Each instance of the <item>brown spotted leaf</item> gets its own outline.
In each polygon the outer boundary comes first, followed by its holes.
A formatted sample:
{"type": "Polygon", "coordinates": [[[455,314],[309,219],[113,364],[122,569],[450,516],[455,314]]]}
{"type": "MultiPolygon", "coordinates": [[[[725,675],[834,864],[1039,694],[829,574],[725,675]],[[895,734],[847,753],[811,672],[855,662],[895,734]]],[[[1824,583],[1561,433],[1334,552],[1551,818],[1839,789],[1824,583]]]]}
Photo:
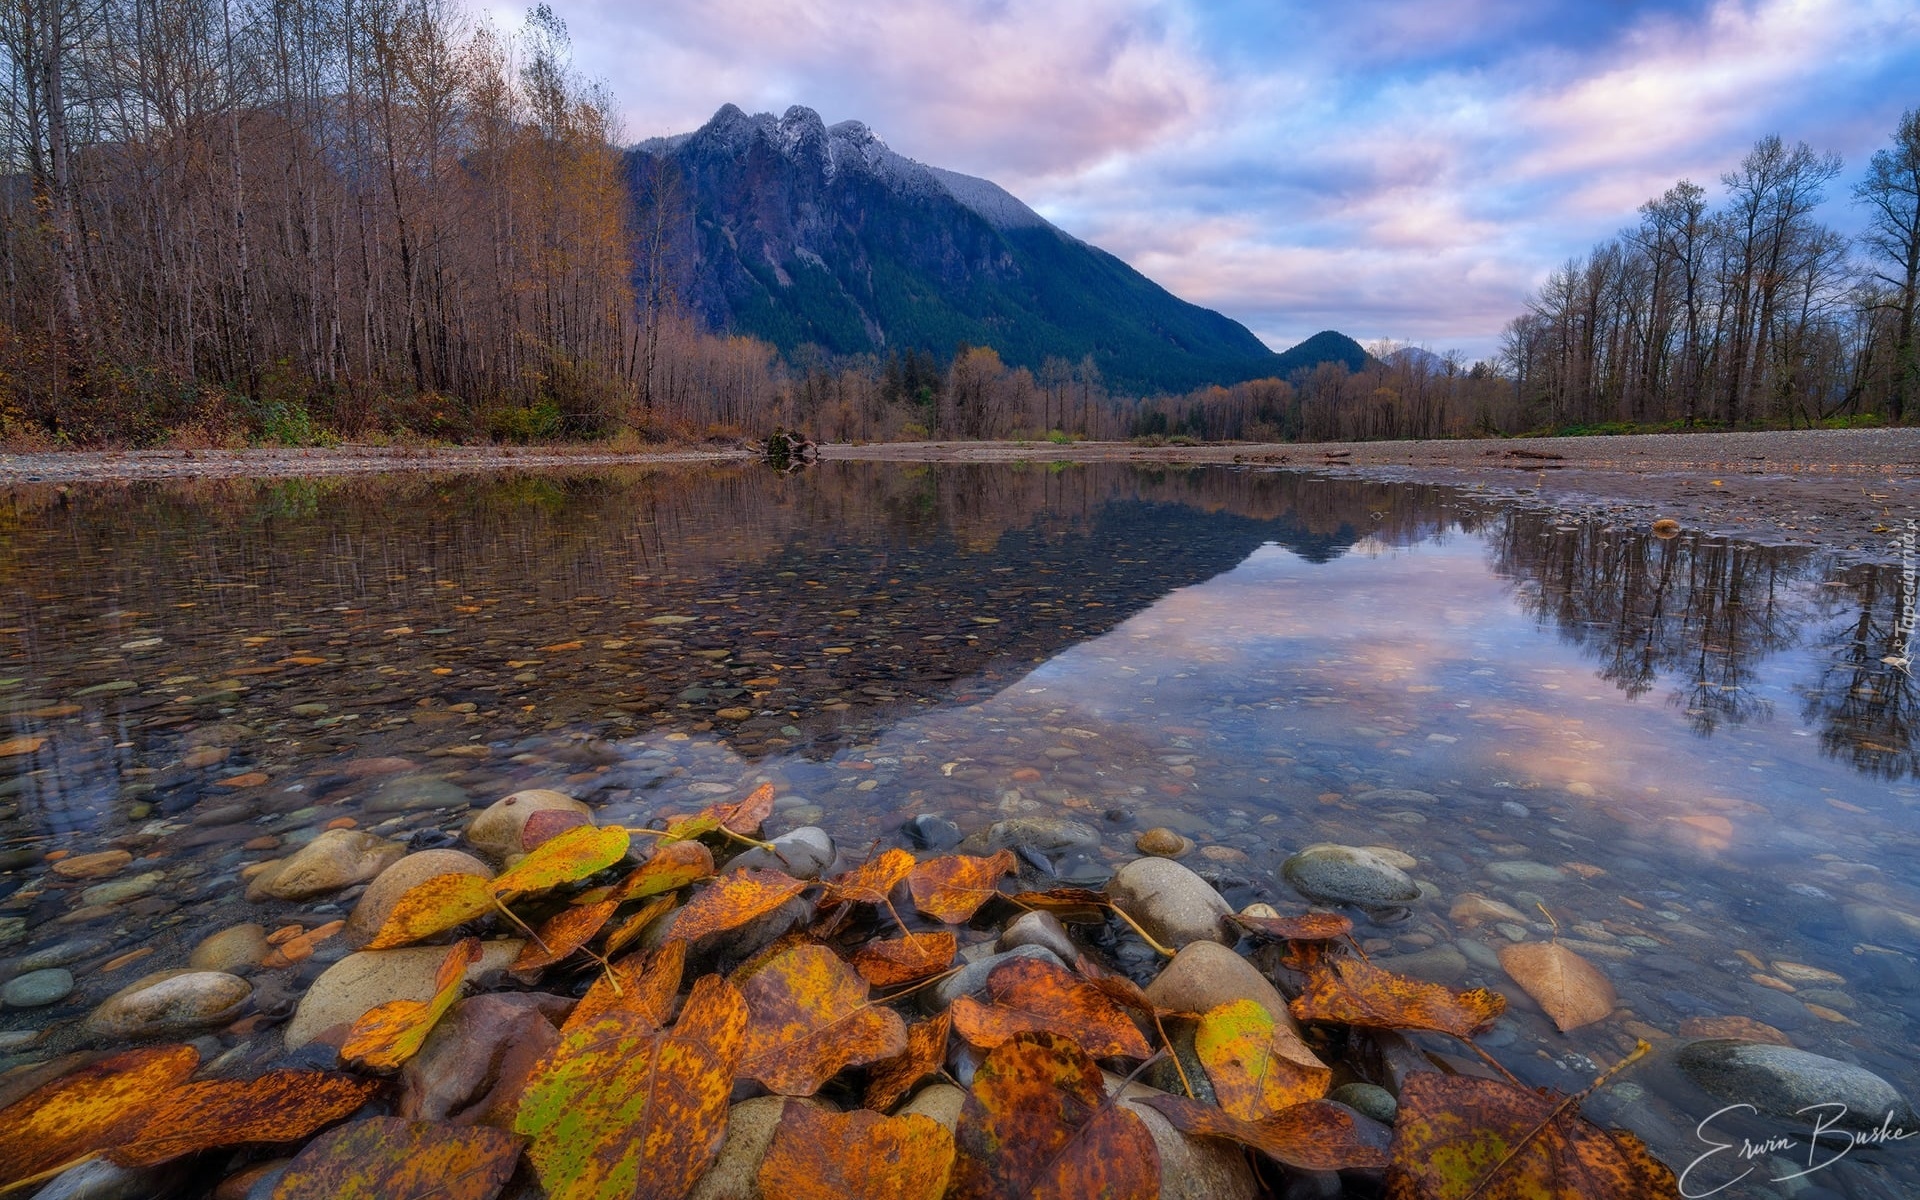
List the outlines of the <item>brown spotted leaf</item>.
{"type": "Polygon", "coordinates": [[[1500,1080],[1419,1071],[1407,1077],[1400,1094],[1388,1178],[1388,1200],[1464,1200],[1477,1194],[1483,1200],[1581,1200],[1603,1196],[1611,1200],[1669,1200],[1679,1194],[1675,1177],[1630,1133],[1604,1130],[1586,1120],[1566,1097],[1522,1087],[1500,1080]]]}
{"type": "Polygon", "coordinates": [[[678,889],[714,875],[715,865],[711,851],[698,842],[676,842],[657,847],[653,855],[611,890],[605,898],[621,902],[645,898],[678,889]]]}
{"type": "Polygon", "coordinates": [[[756,834],[773,810],[775,791],[773,783],[763,783],[742,800],[732,805],[717,805],[708,810],[718,818],[722,827],[735,833],[750,836],[756,834]]]}
{"type": "Polygon", "coordinates": [[[1213,1106],[1175,1095],[1155,1095],[1139,1100],[1164,1115],[1176,1128],[1191,1135],[1226,1139],[1251,1147],[1285,1165],[1302,1171],[1326,1171],[1384,1167],[1389,1156],[1382,1148],[1368,1142],[1347,1108],[1328,1101],[1307,1101],[1256,1121],[1247,1121],[1213,1106]]]}
{"type": "Polygon", "coordinates": [[[946,970],[951,964],[957,951],[957,936],[948,930],[926,933],[910,933],[898,938],[868,942],[855,953],[852,963],[856,971],[869,983],[877,987],[891,987],[919,981],[946,970]]]}
{"type": "Polygon", "coordinates": [[[663,1031],[637,1013],[613,1009],[567,1032],[535,1069],[522,1094],[513,1129],[533,1139],[527,1153],[550,1200],[625,1200],[637,1196],[683,1198],[711,1163],[724,1139],[735,1064],[748,1019],[746,1004],[732,985],[717,975],[698,979],[674,1028],[663,1031]]]}
{"type": "Polygon", "coordinates": [[[832,1112],[807,1104],[786,1104],[771,1146],[758,1171],[756,1180],[766,1200],[940,1200],[946,1191],[955,1158],[954,1136],[932,1118],[915,1114],[888,1118],[872,1111],[832,1112]]]}
{"type": "Polygon", "coordinates": [[[180,1085],[144,1115],[140,1129],[126,1141],[107,1150],[107,1157],[122,1166],[150,1166],[209,1149],[255,1143],[270,1144],[303,1141],[319,1130],[351,1115],[384,1086],[382,1081],[340,1073],[309,1070],[277,1070],[249,1080],[210,1080],[180,1085]]]}
{"type": "Polygon", "coordinates": [[[1498,952],[1502,968],[1544,1009],[1563,1033],[1603,1020],[1611,1014],[1618,998],[1613,985],[1598,969],[1575,952],[1553,942],[1530,942],[1506,945],[1498,952]]]}
{"type": "Polygon", "coordinates": [[[804,890],[808,884],[778,871],[743,869],[727,873],[697,893],[679,912],[672,929],[673,936],[692,944],[707,936],[737,928],[772,912],[804,890]]]}
{"type": "Polygon", "coordinates": [[[991,1050],[977,1071],[956,1128],[957,1159],[950,1200],[1073,1200],[1097,1196],[1105,1200],[1157,1200],[1161,1163],[1153,1137],[1138,1115],[1108,1099],[1099,1067],[1075,1042],[1046,1033],[1026,1033],[991,1050]]]}
{"type": "Polygon", "coordinates": [[[1243,914],[1228,917],[1230,921],[1259,936],[1278,941],[1327,941],[1347,936],[1354,929],[1351,920],[1341,914],[1311,912],[1291,917],[1251,917],[1243,914]]]}
{"type": "Polygon", "coordinates": [[[952,855],[920,863],[908,873],[907,882],[916,910],[946,924],[958,924],[969,920],[980,907],[998,893],[998,880],[1016,868],[1015,856],[1009,851],[1003,850],[990,857],[952,855]]]}
{"type": "Polygon", "coordinates": [[[1304,992],[1290,1003],[1294,1016],[1301,1021],[1325,1021],[1372,1028],[1432,1030],[1467,1039],[1490,1026],[1505,1011],[1505,998],[1484,988],[1458,993],[1438,984],[1400,976],[1358,959],[1328,958],[1317,962],[1308,974],[1304,992]]]}
{"type": "Polygon", "coordinates": [[[951,1025],[951,1011],[943,1011],[936,1018],[909,1026],[906,1051],[901,1055],[873,1064],[869,1072],[868,1086],[863,1103],[866,1108],[882,1111],[890,1109],[922,1080],[941,1071],[945,1063],[951,1025]]]}
{"type": "Polygon", "coordinates": [[[1122,1008],[1099,987],[1060,966],[1038,957],[1012,957],[993,969],[986,985],[992,1004],[984,1004],[962,995],[951,1004],[955,1030],[971,1045],[985,1050],[1000,1046],[1022,1032],[1045,1031],[1076,1041],[1087,1053],[1098,1057],[1119,1056],[1146,1058],[1152,1051],[1144,1036],[1122,1008]]]}
{"type": "Polygon", "coordinates": [[[625,828],[582,825],[561,832],[525,855],[521,860],[492,881],[493,895],[501,898],[549,889],[582,880],[620,861],[628,851],[630,839],[625,828]]]}
{"type": "Polygon", "coordinates": [[[618,1009],[638,1014],[657,1027],[666,1025],[683,977],[686,943],[673,939],[651,955],[636,954],[609,964],[607,972],[591,986],[578,1002],[562,1027],[562,1032],[567,1033],[596,1019],[605,1012],[618,1009]]]}
{"type": "Polygon", "coordinates": [[[641,937],[649,926],[674,907],[675,899],[672,895],[655,896],[633,913],[623,919],[608,932],[604,945],[604,954],[609,957],[619,953],[641,937]]]}
{"type": "Polygon", "coordinates": [[[490,880],[478,875],[456,872],[433,876],[413,886],[401,896],[366,948],[372,950],[386,949],[410,944],[478,918],[494,909],[494,892],[490,880]]]}
{"type": "Polygon", "coordinates": [[[739,1076],[757,1080],[775,1094],[809,1097],[843,1068],[891,1058],[908,1049],[906,1026],[897,1012],[869,1001],[867,984],[829,948],[818,944],[796,944],[740,976],[740,989],[752,1016],[737,1068],[739,1076]]]}
{"type": "Polygon", "coordinates": [[[1240,999],[1214,1008],[1201,1016],[1195,1029],[1195,1053],[1205,1068],[1221,1109],[1238,1118],[1254,1122],[1301,1103],[1324,1098],[1330,1085],[1331,1069],[1317,1063],[1301,1063],[1286,1053],[1297,1042],[1289,1029],[1285,1037],[1276,1037],[1276,1022],[1264,1005],[1252,999],[1240,999]]]}
{"type": "Polygon", "coordinates": [[[829,882],[823,902],[861,903],[879,906],[885,905],[891,892],[915,867],[916,861],[911,853],[903,849],[894,848],[829,882]]]}
{"type": "Polygon", "coordinates": [[[590,941],[608,921],[619,906],[619,900],[609,899],[590,904],[571,906],[555,914],[539,926],[536,939],[529,939],[509,969],[516,974],[535,972],[567,957],[590,941]]]}
{"type": "Polygon", "coordinates": [[[523,1140],[509,1133],[485,1126],[461,1127],[438,1121],[410,1121],[384,1116],[350,1123],[321,1135],[298,1153],[272,1192],[272,1200],[490,1200],[506,1185],[520,1154],[523,1140]]]}
{"type": "Polygon", "coordinates": [[[478,939],[466,938],[449,949],[436,973],[436,995],[426,1003],[408,999],[391,1000],[371,1009],[354,1022],[340,1053],[344,1061],[377,1070],[395,1070],[416,1054],[439,1019],[459,998],[469,965],[480,960],[482,952],[478,939]]]}
{"type": "Polygon", "coordinates": [[[1073,887],[1060,887],[1043,891],[1031,891],[1009,895],[1009,901],[1025,909],[1049,912],[1063,922],[1087,923],[1104,921],[1111,906],[1108,897],[1103,892],[1073,887]]]}
{"type": "Polygon", "coordinates": [[[0,1187],[6,1187],[86,1157],[123,1140],[129,1127],[136,1124],[199,1065],[199,1053],[190,1046],[174,1045],[122,1052],[99,1060],[45,1084],[0,1112],[0,1187]]]}

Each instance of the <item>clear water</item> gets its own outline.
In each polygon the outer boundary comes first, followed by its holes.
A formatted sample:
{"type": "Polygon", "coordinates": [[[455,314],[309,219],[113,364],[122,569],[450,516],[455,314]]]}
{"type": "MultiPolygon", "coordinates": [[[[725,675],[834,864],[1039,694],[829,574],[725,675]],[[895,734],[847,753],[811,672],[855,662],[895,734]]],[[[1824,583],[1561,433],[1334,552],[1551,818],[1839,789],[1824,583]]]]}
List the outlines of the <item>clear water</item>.
{"type": "MultiPolygon", "coordinates": [[[[1238,903],[1301,904],[1275,873],[1285,855],[1318,840],[1388,846],[1413,856],[1431,893],[1407,918],[1359,928],[1374,960],[1514,998],[1488,1048],[1522,1079],[1574,1090],[1646,1035],[1669,1049],[1687,1018],[1743,1015],[1776,1026],[1802,1048],[1860,1063],[1919,1096],[1920,872],[1913,684],[1899,666],[1900,571],[1807,552],[1561,520],[1430,487],[1333,481],[1265,470],[830,464],[788,477],[753,468],[17,489],[0,508],[0,703],[15,754],[0,760],[0,967],[67,942],[80,988],[55,1008],[0,1013],[12,1064],[72,1045],[74,1018],[143,972],[183,964],[187,948],[215,929],[351,905],[247,906],[238,873],[342,817],[424,845],[520,786],[558,786],[631,823],[690,810],[769,778],[783,794],[774,826],[819,821],[850,855],[897,842],[906,816],[935,812],[972,831],[1007,816],[1070,816],[1104,833],[1093,867],[1129,858],[1140,828],[1170,825],[1200,844],[1188,860],[1238,903]],[[1493,963],[1499,944],[1553,932],[1614,982],[1624,1011],[1570,1035],[1559,1034],[1493,963]],[[151,892],[99,904],[45,870],[44,853],[112,848],[137,856],[116,879],[158,872],[151,892]],[[1529,915],[1505,930],[1448,919],[1461,892],[1490,895],[1529,915]],[[1777,986],[1781,961],[1833,971],[1841,983],[1777,986]]],[[[1589,1111],[1635,1128],[1677,1167],[1704,1149],[1692,1131],[1709,1104],[1656,1062],[1589,1102],[1589,1111]]],[[[1896,1147],[1855,1155],[1796,1184],[1861,1196],[1920,1194],[1920,1155],[1896,1147]]],[[[262,985],[296,997],[332,950],[262,985]]]]}

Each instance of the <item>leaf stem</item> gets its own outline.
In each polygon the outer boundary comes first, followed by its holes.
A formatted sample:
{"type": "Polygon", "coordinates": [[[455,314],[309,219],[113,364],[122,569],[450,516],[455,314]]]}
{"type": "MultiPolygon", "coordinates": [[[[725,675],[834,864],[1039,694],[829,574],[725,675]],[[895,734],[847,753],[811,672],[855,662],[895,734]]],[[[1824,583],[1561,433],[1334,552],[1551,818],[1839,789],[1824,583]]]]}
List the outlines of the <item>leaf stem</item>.
{"type": "Polygon", "coordinates": [[[1176,952],[1164,946],[1144,930],[1133,918],[1117,905],[1108,901],[1108,907],[1128,925],[1149,947],[1162,956],[1170,959],[1175,957],[1176,952]]]}

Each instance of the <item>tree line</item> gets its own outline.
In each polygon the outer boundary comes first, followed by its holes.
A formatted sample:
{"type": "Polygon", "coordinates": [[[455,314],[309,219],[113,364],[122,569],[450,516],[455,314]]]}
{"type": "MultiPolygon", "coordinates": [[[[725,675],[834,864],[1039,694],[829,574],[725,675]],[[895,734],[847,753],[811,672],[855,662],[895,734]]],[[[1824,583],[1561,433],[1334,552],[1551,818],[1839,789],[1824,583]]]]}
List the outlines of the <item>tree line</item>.
{"type": "Polygon", "coordinates": [[[1905,112],[1891,138],[1848,190],[1865,226],[1853,239],[1819,220],[1817,211],[1844,170],[1839,157],[1773,136],[1762,138],[1735,168],[1721,175],[1719,196],[1686,179],[1639,207],[1639,223],[1556,269],[1503,335],[1502,366],[1514,381],[1519,420],[1545,426],[1607,422],[1813,425],[1836,418],[1870,414],[1896,422],[1911,418],[1920,399],[1920,361],[1916,355],[1916,285],[1920,280],[1920,107],[1905,112]]]}

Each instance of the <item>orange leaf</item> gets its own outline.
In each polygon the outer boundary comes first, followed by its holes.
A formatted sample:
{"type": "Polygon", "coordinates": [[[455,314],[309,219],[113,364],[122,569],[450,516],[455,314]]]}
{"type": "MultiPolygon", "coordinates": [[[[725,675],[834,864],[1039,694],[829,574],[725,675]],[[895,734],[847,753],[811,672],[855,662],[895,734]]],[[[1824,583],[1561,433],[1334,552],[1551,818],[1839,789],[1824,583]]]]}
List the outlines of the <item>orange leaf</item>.
{"type": "Polygon", "coordinates": [[[977,1071],[956,1128],[958,1155],[950,1197],[954,1200],[1072,1200],[1096,1196],[1108,1200],[1157,1200],[1160,1181],[1160,1158],[1153,1137],[1138,1115],[1108,1099],[1099,1067],[1075,1042],[1046,1033],[1026,1033],[991,1050],[977,1071]]]}
{"type": "Polygon", "coordinates": [[[955,1030],[971,1044],[984,1050],[1000,1046],[1021,1032],[1044,1031],[1077,1041],[1087,1053],[1100,1057],[1115,1056],[1146,1058],[1152,1051],[1145,1038],[1124,1011],[1099,988],[1056,964],[1034,957],[1014,957],[996,966],[988,978],[987,989],[993,1003],[989,1006],[962,995],[952,1003],[955,1030]]]}
{"type": "Polygon", "coordinates": [[[618,953],[641,936],[649,925],[675,906],[674,896],[664,895],[654,898],[626,918],[607,935],[604,946],[606,955],[611,956],[618,953]]]}
{"type": "Polygon", "coordinates": [[[641,954],[609,964],[607,973],[595,982],[575,1006],[562,1028],[563,1033],[570,1032],[609,1011],[618,1009],[638,1014],[657,1027],[665,1026],[677,996],[684,969],[685,942],[672,940],[641,962],[641,954]]]}
{"type": "Polygon", "coordinates": [[[1630,1133],[1603,1130],[1585,1119],[1565,1097],[1492,1079],[1420,1071],[1408,1076],[1401,1091],[1391,1152],[1388,1193],[1392,1200],[1463,1200],[1476,1194],[1484,1200],[1580,1200],[1605,1196],[1612,1200],[1666,1200],[1679,1194],[1676,1178],[1630,1133]]]}
{"type": "Polygon", "coordinates": [[[871,1111],[829,1112],[809,1104],[786,1104],[771,1146],[758,1171],[757,1182],[766,1200],[939,1200],[944,1195],[954,1163],[955,1149],[953,1135],[932,1118],[915,1114],[890,1118],[871,1111]]]}
{"type": "Polygon", "coordinates": [[[515,865],[493,880],[492,889],[496,897],[546,890],[584,879],[620,861],[628,852],[629,836],[626,830],[617,826],[604,828],[587,825],[565,830],[528,853],[515,865]]]}
{"type": "Polygon", "coordinates": [[[8,1186],[78,1160],[124,1139],[124,1126],[141,1121],[173,1087],[186,1079],[199,1064],[199,1053],[190,1046],[176,1045],[122,1052],[97,1061],[43,1085],[0,1112],[0,1187],[8,1186]]]}
{"type": "Polygon", "coordinates": [[[900,938],[869,942],[856,951],[852,962],[855,969],[869,983],[878,987],[889,987],[917,981],[946,970],[957,952],[957,937],[952,932],[939,931],[930,933],[907,934],[900,938]]]}
{"type": "Polygon", "coordinates": [[[513,1128],[533,1139],[527,1153],[550,1200],[595,1200],[615,1196],[683,1197],[709,1166],[724,1141],[735,1059],[749,1018],[746,1005],[732,985],[718,975],[698,979],[674,1028],[663,1031],[639,1014],[614,1008],[569,1031],[535,1068],[521,1096],[513,1128]]]}
{"type": "Polygon", "coordinates": [[[1302,994],[1291,1002],[1292,1013],[1300,1020],[1334,1022],[1373,1028],[1433,1030],[1466,1039],[1490,1026],[1505,1010],[1504,997],[1482,988],[1458,994],[1442,985],[1400,976],[1357,959],[1328,959],[1313,965],[1302,994]]]}
{"type": "Polygon", "coordinates": [[[914,856],[906,850],[894,848],[827,884],[827,895],[822,902],[831,901],[885,905],[893,888],[913,870],[916,864],[914,856]]]}
{"type": "Polygon", "coordinates": [[[955,924],[966,922],[988,900],[998,894],[998,879],[1016,869],[1016,860],[1010,851],[1003,850],[988,858],[965,855],[946,856],[918,864],[908,873],[907,880],[915,907],[922,913],[944,923],[955,924]]]}
{"type": "Polygon", "coordinates": [[[909,1026],[907,1050],[902,1054],[875,1064],[870,1068],[868,1087],[863,1103],[864,1107],[880,1111],[888,1110],[921,1080],[942,1070],[945,1062],[951,1024],[950,1010],[932,1019],[909,1026]]]}
{"type": "Polygon", "coordinates": [[[1007,897],[1011,902],[1023,908],[1049,912],[1064,922],[1103,922],[1112,904],[1104,893],[1083,888],[1061,887],[1048,890],[1018,893],[1007,897]]]}
{"type": "Polygon", "coordinates": [[[408,889],[399,899],[366,948],[376,950],[405,945],[435,935],[477,918],[493,909],[494,895],[489,879],[473,874],[454,872],[430,877],[408,889]]]}
{"type": "Polygon", "coordinates": [[[493,1200],[505,1185],[520,1155],[522,1140],[509,1133],[485,1126],[461,1127],[434,1121],[413,1122],[382,1116],[347,1124],[318,1137],[298,1153],[273,1191],[273,1200],[493,1200]]]}
{"type": "Polygon", "coordinates": [[[752,1017],[736,1072],[742,1077],[755,1079],[777,1094],[809,1097],[844,1067],[895,1057],[908,1048],[905,1024],[897,1012],[869,1001],[867,984],[829,948],[816,944],[796,944],[755,967],[739,985],[752,1017]]]}
{"type": "Polygon", "coordinates": [[[1351,933],[1353,927],[1351,919],[1339,914],[1310,912],[1298,916],[1269,918],[1234,915],[1228,919],[1256,935],[1275,940],[1288,941],[1325,941],[1344,937],[1351,933]]]}
{"type": "Polygon", "coordinates": [[[537,929],[537,939],[528,941],[509,969],[516,974],[535,972],[566,957],[582,947],[596,935],[619,907],[619,901],[609,899],[585,905],[568,907],[550,917],[537,929]]]}
{"type": "Polygon", "coordinates": [[[1195,1031],[1195,1052],[1206,1070],[1220,1107],[1235,1117],[1254,1122],[1300,1103],[1325,1097],[1332,1071],[1324,1065],[1299,1062],[1284,1052],[1296,1042],[1292,1036],[1277,1038],[1275,1019],[1263,1005],[1253,999],[1240,999],[1214,1008],[1201,1017],[1195,1031]]]}
{"type": "Polygon", "coordinates": [[[426,1003],[403,998],[378,1005],[356,1020],[340,1053],[343,1060],[378,1070],[396,1069],[416,1054],[439,1019],[458,1000],[469,964],[480,961],[482,952],[478,939],[468,937],[450,948],[436,972],[436,995],[426,1003]]]}
{"type": "Polygon", "coordinates": [[[107,1157],[122,1166],[150,1166],[208,1149],[254,1143],[282,1143],[304,1140],[323,1127],[350,1116],[384,1086],[382,1081],[333,1072],[279,1069],[250,1080],[213,1080],[186,1084],[173,1089],[162,1102],[143,1114],[140,1130],[132,1139],[106,1150],[107,1157]]]}
{"type": "Polygon", "coordinates": [[[673,936],[692,944],[707,936],[740,927],[775,910],[805,889],[808,884],[777,871],[744,869],[727,873],[695,895],[680,912],[673,927],[673,936]]]}
{"type": "Polygon", "coordinates": [[[1507,945],[1498,952],[1502,968],[1544,1009],[1563,1033],[1600,1021],[1611,1015],[1618,998],[1612,983],[1595,967],[1576,953],[1556,943],[1531,942],[1507,945]]]}
{"type": "Polygon", "coordinates": [[[732,805],[716,805],[706,810],[719,819],[722,827],[738,834],[751,836],[756,833],[772,812],[775,795],[774,784],[766,783],[758,787],[744,799],[732,805]]]}
{"type": "Polygon", "coordinates": [[[1350,1112],[1335,1103],[1317,1100],[1301,1103],[1256,1121],[1244,1120],[1213,1106],[1178,1096],[1162,1095],[1141,1098],[1140,1102],[1157,1110],[1177,1128],[1192,1135],[1227,1139],[1254,1148],[1283,1164],[1307,1172],[1381,1167],[1387,1165],[1387,1153],[1363,1138],[1350,1112]]]}
{"type": "Polygon", "coordinates": [[[649,897],[678,889],[715,874],[715,864],[711,851],[698,842],[675,842],[659,846],[651,857],[611,890],[605,898],[621,902],[649,897]]]}

